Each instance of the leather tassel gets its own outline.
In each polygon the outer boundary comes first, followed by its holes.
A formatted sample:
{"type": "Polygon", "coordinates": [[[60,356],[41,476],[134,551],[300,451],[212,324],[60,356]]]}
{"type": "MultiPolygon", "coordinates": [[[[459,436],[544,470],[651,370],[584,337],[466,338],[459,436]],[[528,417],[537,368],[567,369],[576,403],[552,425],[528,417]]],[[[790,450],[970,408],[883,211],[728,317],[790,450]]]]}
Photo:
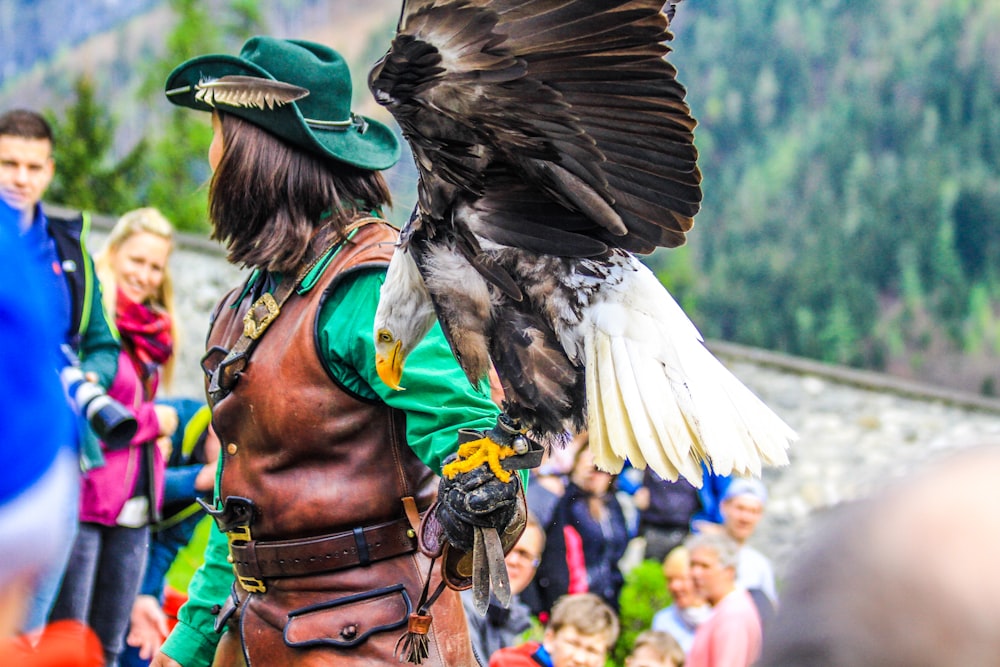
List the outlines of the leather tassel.
{"type": "Polygon", "coordinates": [[[433,617],[428,613],[422,613],[418,611],[410,614],[408,621],[408,631],[397,642],[394,652],[398,657],[399,661],[419,665],[429,656],[429,641],[428,634],[433,617]]]}
{"type": "Polygon", "coordinates": [[[441,581],[432,594],[428,595],[432,572],[437,559],[431,558],[429,564],[429,568],[420,597],[415,611],[411,612],[408,618],[408,632],[400,637],[394,649],[399,661],[419,665],[429,656],[429,639],[428,635],[432,620],[429,609],[446,588],[445,582],[441,581]]]}

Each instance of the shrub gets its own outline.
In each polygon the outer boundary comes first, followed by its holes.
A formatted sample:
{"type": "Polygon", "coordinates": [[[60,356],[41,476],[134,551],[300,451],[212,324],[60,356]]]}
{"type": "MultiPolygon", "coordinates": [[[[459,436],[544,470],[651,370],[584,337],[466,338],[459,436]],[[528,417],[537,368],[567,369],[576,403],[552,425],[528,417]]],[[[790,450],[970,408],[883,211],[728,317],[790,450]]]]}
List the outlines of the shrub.
{"type": "Polygon", "coordinates": [[[653,560],[644,560],[625,575],[624,585],[619,597],[621,632],[608,660],[609,667],[623,665],[630,652],[636,638],[643,630],[650,629],[653,614],[672,603],[660,563],[653,560]]]}

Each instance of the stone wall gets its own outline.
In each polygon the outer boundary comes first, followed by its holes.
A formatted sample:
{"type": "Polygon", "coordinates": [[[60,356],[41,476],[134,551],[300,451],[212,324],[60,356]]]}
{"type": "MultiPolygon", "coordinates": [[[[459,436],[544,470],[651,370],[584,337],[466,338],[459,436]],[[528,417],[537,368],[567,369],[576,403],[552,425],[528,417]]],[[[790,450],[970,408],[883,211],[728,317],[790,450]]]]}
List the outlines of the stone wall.
{"type": "MultiPolygon", "coordinates": [[[[905,382],[884,375],[853,370],[724,343],[710,343],[712,350],[749,386],[800,434],[790,451],[791,465],[763,472],[772,497],[754,543],[774,559],[779,578],[817,515],[836,504],[863,496],[919,464],[945,452],[989,440],[1000,440],[1000,402],[905,382]]],[[[209,315],[217,299],[240,281],[241,273],[226,262],[219,246],[205,239],[182,235],[171,262],[183,335],[176,380],[169,394],[203,396],[199,363],[209,315]]],[[[108,220],[97,220],[91,246],[99,248],[108,220]]]]}
{"type": "Polygon", "coordinates": [[[858,499],[946,452],[988,442],[1000,443],[1000,402],[904,381],[881,374],[854,370],[725,343],[713,343],[709,346],[734,372],[797,431],[800,439],[791,446],[789,466],[764,470],[763,477],[771,498],[753,543],[774,559],[779,579],[818,515],[839,503],[858,499]]]}

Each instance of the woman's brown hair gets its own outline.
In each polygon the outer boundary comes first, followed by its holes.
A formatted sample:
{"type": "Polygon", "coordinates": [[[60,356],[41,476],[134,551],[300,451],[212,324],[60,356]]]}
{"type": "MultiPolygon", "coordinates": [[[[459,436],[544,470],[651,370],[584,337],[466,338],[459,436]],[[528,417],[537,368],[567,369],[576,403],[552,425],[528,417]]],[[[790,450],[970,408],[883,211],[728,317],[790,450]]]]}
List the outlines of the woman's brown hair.
{"type": "Polygon", "coordinates": [[[248,122],[230,114],[218,113],[222,129],[223,154],[211,181],[209,210],[214,227],[212,237],[227,246],[231,263],[283,272],[293,272],[302,262],[311,244],[324,244],[331,240],[354,218],[391,204],[390,192],[380,172],[360,169],[301,150],[248,122]]]}

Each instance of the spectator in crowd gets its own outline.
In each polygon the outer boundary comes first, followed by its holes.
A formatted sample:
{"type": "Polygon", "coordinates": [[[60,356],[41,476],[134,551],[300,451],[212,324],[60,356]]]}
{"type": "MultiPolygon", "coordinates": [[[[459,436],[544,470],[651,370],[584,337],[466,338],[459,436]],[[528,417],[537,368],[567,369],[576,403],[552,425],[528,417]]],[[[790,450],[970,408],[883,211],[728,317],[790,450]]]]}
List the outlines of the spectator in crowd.
{"type": "Polygon", "coordinates": [[[19,233],[21,211],[7,205],[4,189],[0,190],[0,349],[7,351],[0,358],[0,488],[0,663],[12,667],[95,667],[104,663],[98,640],[84,626],[68,624],[50,627],[45,636],[28,638],[19,634],[33,599],[38,579],[60,560],[67,546],[67,535],[53,528],[75,519],[78,462],[76,454],[66,447],[73,433],[72,417],[55,369],[60,364],[58,348],[64,335],[63,324],[51,309],[37,307],[54,299],[42,268],[32,262],[29,250],[19,233]]]}
{"type": "Polygon", "coordinates": [[[472,589],[462,591],[462,598],[469,627],[469,633],[474,651],[481,664],[485,665],[491,655],[499,649],[514,645],[519,637],[531,627],[531,616],[529,608],[518,597],[533,579],[545,546],[545,535],[536,517],[529,512],[525,529],[515,545],[505,558],[512,596],[509,608],[504,608],[492,594],[485,617],[480,615],[474,608],[472,589]]]}
{"type": "Polygon", "coordinates": [[[619,632],[619,622],[616,614],[599,596],[587,593],[562,596],[552,608],[552,614],[541,643],[531,642],[515,647],[506,648],[494,653],[489,662],[489,667],[603,667],[609,652],[616,640],[619,632]]]}
{"type": "Polygon", "coordinates": [[[154,208],[132,210],[121,217],[111,231],[105,248],[95,261],[106,292],[106,310],[113,315],[123,343],[115,377],[107,394],[132,411],[139,428],[124,447],[102,443],[104,464],[87,471],[81,480],[80,521],[72,556],[50,618],[79,620],[90,625],[100,638],[108,665],[116,665],[123,646],[131,608],[140,586],[149,538],[149,525],[159,518],[165,463],[171,437],[178,424],[176,410],[154,404],[162,370],[173,359],[174,323],[171,279],[168,263],[173,241],[172,225],[154,208]]]}
{"type": "Polygon", "coordinates": [[[564,495],[580,440],[582,436],[578,436],[564,447],[547,449],[539,466],[530,471],[530,479],[526,493],[526,500],[530,511],[535,514],[543,528],[550,524],[556,503],[564,495]]]}
{"type": "MultiPolygon", "coordinates": [[[[53,313],[53,325],[61,335],[61,343],[68,345],[79,358],[81,368],[90,380],[108,389],[116,372],[119,344],[105,313],[93,262],[85,246],[89,225],[89,216],[79,215],[66,217],[42,210],[41,201],[55,173],[52,128],[41,115],[31,110],[17,109],[0,114],[0,189],[7,204],[16,210],[26,255],[47,297],[33,302],[31,308],[44,304],[53,313]]],[[[52,532],[66,537],[64,549],[38,581],[24,626],[25,630],[38,630],[44,625],[59,587],[69,556],[77,525],[75,512],[55,517],[63,520],[62,524],[48,523],[52,532]]],[[[78,437],[77,432],[87,432],[87,425],[81,417],[79,430],[68,436],[65,445],[85,469],[101,458],[94,439],[78,437]],[[80,444],[94,443],[94,448],[81,451],[80,444]]],[[[67,359],[56,359],[56,372],[67,364],[67,359]]]]}
{"type": "Polygon", "coordinates": [[[626,520],[618,500],[612,490],[614,476],[596,468],[585,434],[580,440],[567,490],[554,509],[553,518],[547,529],[546,546],[536,579],[539,594],[538,607],[531,610],[541,617],[561,595],[586,592],[596,593],[616,611],[624,578],[618,564],[626,550],[628,539],[626,520]]]}
{"type": "Polygon", "coordinates": [[[691,531],[693,522],[704,521],[721,524],[723,520],[719,508],[720,501],[730,481],[730,477],[714,475],[703,462],[703,483],[698,489],[682,476],[673,482],[661,479],[652,469],[647,467],[643,474],[642,485],[634,494],[634,501],[640,512],[639,534],[645,539],[645,558],[661,562],[674,547],[679,546],[691,531]]]}
{"type": "MultiPolygon", "coordinates": [[[[538,520],[543,530],[547,532],[552,523],[555,507],[566,491],[581,436],[576,437],[561,448],[548,448],[539,466],[529,471],[529,482],[525,493],[528,509],[538,520]]],[[[543,595],[537,575],[529,582],[528,587],[520,594],[521,601],[526,604],[533,615],[541,615],[540,620],[547,621],[547,607],[552,602],[543,602],[543,595]]]]}
{"type": "Polygon", "coordinates": [[[642,482],[645,472],[636,468],[626,459],[621,470],[614,477],[614,492],[624,513],[632,553],[627,554],[625,559],[629,560],[637,554],[641,560],[645,552],[645,540],[643,539],[640,544],[642,548],[636,553],[636,546],[632,545],[631,540],[639,537],[640,517],[640,508],[636,501],[636,494],[640,493],[640,502],[643,490],[642,482]]]}
{"type": "Polygon", "coordinates": [[[686,656],[690,651],[697,627],[711,615],[711,607],[695,589],[691,573],[689,552],[683,545],[674,548],[663,561],[663,571],[672,600],[671,604],[654,615],[651,626],[653,630],[666,632],[676,639],[686,656]]]}
{"type": "Polygon", "coordinates": [[[220,445],[210,426],[211,411],[203,401],[187,398],[165,398],[156,402],[174,408],[179,418],[179,426],[173,435],[165,475],[162,519],[153,525],[146,568],[139,594],[133,604],[126,641],[128,645],[120,661],[120,667],[146,667],[176,620],[176,611],[186,597],[186,586],[179,591],[166,586],[166,577],[180,551],[188,545],[199,523],[209,519],[198,499],[211,500],[220,445]]]}
{"type": "Polygon", "coordinates": [[[759,655],[762,639],[762,629],[758,611],[748,592],[735,584],[739,545],[726,534],[694,534],[684,543],[690,554],[691,571],[696,591],[712,605],[712,613],[708,619],[698,626],[688,658],[687,667],[749,667],[759,655]]]}
{"type": "Polygon", "coordinates": [[[625,667],[682,667],[685,663],[685,653],[678,642],[669,633],[653,630],[647,630],[639,635],[635,641],[630,655],[626,658],[625,667]]]}
{"type": "Polygon", "coordinates": [[[996,504],[996,482],[1000,464],[1000,447],[994,442],[944,456],[868,499],[833,510],[791,566],[782,595],[782,602],[764,643],[759,667],[842,667],[920,666],[940,667],[997,665],[1000,647],[1000,517],[996,504]]]}
{"type": "Polygon", "coordinates": [[[763,515],[767,498],[766,488],[758,479],[741,478],[732,480],[727,488],[720,505],[724,531],[740,545],[737,583],[749,591],[762,591],[772,604],[776,604],[778,599],[773,568],[770,560],[762,553],[748,543],[755,531],[763,515]]]}

